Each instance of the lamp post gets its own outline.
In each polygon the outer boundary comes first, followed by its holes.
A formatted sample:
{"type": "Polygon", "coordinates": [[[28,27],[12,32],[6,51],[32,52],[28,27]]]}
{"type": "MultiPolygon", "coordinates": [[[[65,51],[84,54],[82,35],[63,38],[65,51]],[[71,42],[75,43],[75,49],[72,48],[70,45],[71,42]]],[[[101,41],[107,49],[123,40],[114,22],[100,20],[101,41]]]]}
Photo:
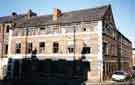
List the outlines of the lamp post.
{"type": "Polygon", "coordinates": [[[74,48],[74,54],[73,59],[75,62],[76,57],[75,59],[76,50],[75,52],[76,46],[76,41],[75,34],[76,30],[74,25],[73,28],[73,36],[74,48]]]}
{"type": "Polygon", "coordinates": [[[29,29],[28,28],[24,28],[25,30],[25,54],[24,58],[26,58],[27,52],[27,47],[28,35],[29,29]]]}

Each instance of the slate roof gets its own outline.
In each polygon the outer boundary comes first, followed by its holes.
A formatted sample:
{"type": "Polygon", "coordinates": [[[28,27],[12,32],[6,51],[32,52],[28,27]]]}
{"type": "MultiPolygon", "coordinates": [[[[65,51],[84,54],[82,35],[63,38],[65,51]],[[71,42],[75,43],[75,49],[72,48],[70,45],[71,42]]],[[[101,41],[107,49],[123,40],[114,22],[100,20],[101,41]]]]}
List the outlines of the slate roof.
{"type": "Polygon", "coordinates": [[[103,17],[105,13],[110,5],[107,5],[103,6],[94,8],[86,9],[85,9],[74,11],[62,13],[62,15],[58,18],[57,22],[52,20],[52,15],[37,16],[32,18],[32,19],[25,21],[23,21],[16,25],[16,27],[29,27],[38,26],[51,24],[62,23],[70,23],[77,22],[86,21],[90,21],[101,20],[103,17]]]}
{"type": "Polygon", "coordinates": [[[26,15],[18,15],[14,18],[11,14],[11,16],[6,16],[0,17],[0,23],[6,23],[11,22],[22,18],[26,15]]]}

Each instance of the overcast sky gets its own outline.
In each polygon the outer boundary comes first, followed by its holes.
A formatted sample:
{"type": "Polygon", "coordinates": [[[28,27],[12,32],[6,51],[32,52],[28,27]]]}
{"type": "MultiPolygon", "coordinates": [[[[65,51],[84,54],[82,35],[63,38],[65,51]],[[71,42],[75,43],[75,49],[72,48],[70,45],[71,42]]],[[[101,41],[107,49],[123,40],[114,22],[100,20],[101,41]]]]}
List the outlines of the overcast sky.
{"type": "Polygon", "coordinates": [[[113,13],[116,25],[120,32],[126,36],[126,37],[132,41],[133,45],[134,48],[135,46],[135,0],[1,0],[0,5],[0,16],[3,16],[10,15],[13,11],[19,13],[17,14],[25,13],[29,10],[27,9],[31,9],[35,12],[39,14],[37,15],[42,15],[51,14],[53,9],[53,8],[57,8],[61,9],[62,12],[66,12],[67,11],[83,9],[88,8],[93,8],[93,7],[105,5],[110,4],[112,5],[113,13]]]}

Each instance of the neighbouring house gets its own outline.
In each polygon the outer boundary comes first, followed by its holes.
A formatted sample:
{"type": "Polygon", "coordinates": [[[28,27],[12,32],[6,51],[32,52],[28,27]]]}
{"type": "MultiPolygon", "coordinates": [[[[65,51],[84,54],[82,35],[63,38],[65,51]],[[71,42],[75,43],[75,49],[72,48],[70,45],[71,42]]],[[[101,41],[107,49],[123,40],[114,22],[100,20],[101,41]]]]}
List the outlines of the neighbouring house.
{"type": "Polygon", "coordinates": [[[132,51],[132,61],[133,63],[132,64],[135,69],[135,48],[133,48],[132,51]]]}
{"type": "MultiPolygon", "coordinates": [[[[0,17],[0,70],[4,68],[3,67],[6,63],[8,60],[8,49],[9,45],[8,47],[9,41],[9,30],[13,28],[15,25],[16,24],[27,21],[28,20],[32,17],[36,16],[36,13],[32,12],[32,10],[30,10],[25,14],[17,14],[16,12],[12,12],[12,14],[8,16],[6,16],[0,17]]],[[[0,74],[1,74],[4,72],[0,71],[0,74]]],[[[0,75],[0,79],[1,79],[1,75],[0,75]]]]}

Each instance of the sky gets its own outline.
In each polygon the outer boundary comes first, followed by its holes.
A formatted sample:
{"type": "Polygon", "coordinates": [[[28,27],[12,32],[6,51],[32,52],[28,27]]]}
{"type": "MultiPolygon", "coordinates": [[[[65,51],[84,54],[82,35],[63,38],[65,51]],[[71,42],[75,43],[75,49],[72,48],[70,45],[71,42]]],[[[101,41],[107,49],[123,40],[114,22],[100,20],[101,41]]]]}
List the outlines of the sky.
{"type": "Polygon", "coordinates": [[[61,9],[62,12],[65,12],[75,10],[83,9],[88,8],[92,8],[98,6],[106,5],[111,4],[114,18],[115,22],[116,25],[120,32],[125,35],[128,39],[132,41],[133,46],[135,49],[135,0],[1,0],[0,5],[0,16],[1,16],[11,15],[12,12],[16,12],[18,14],[25,13],[30,9],[31,9],[39,15],[42,15],[51,14],[54,8],[58,8],[61,9]]]}

